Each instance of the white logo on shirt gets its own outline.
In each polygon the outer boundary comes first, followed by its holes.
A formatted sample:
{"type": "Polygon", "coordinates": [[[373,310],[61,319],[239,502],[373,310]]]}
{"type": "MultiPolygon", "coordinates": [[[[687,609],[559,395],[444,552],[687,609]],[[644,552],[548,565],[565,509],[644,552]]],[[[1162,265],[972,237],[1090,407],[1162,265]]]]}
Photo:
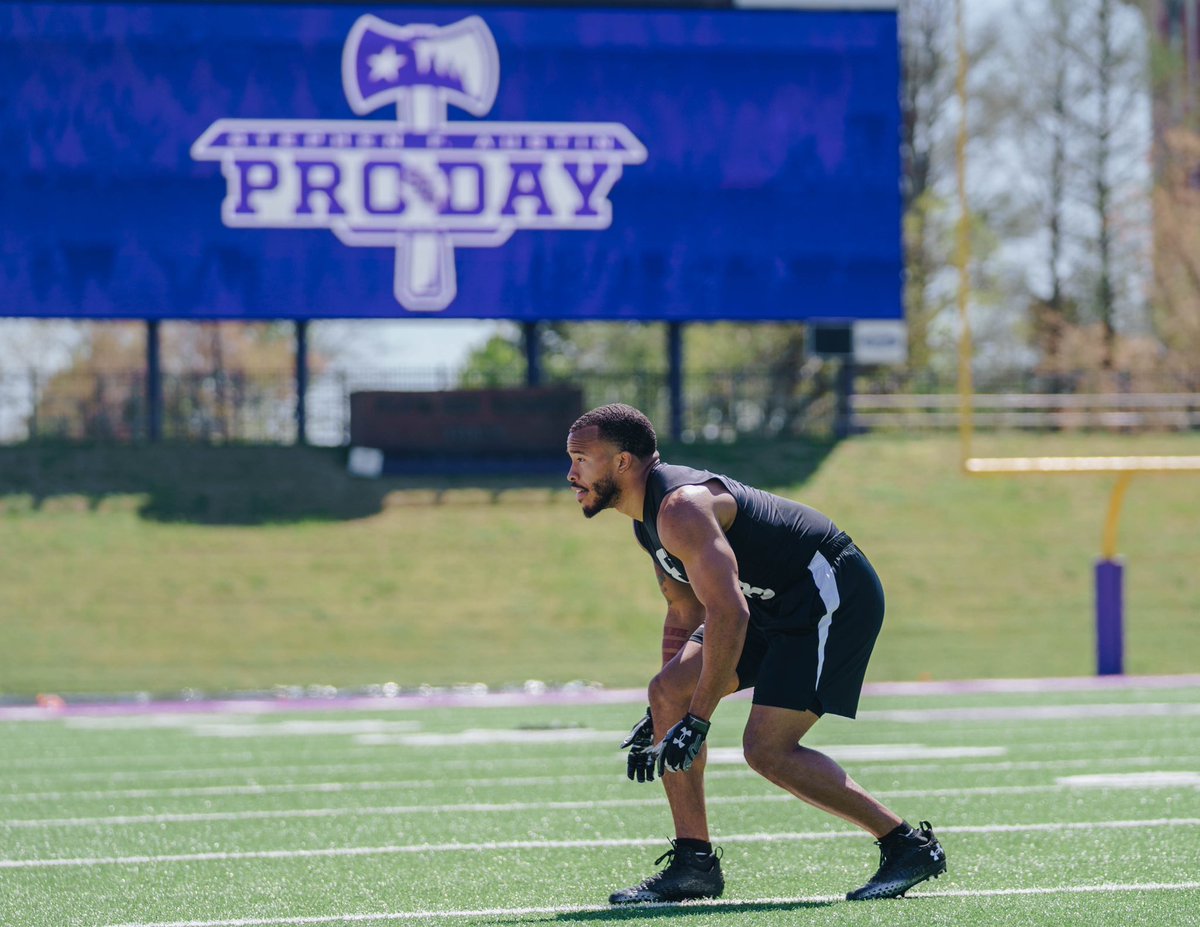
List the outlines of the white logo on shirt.
{"type": "Polygon", "coordinates": [[[744,582],[740,582],[741,589],[746,598],[758,598],[764,601],[772,599],[776,594],[774,590],[754,587],[749,584],[744,582]]]}
{"type": "MultiPolygon", "coordinates": [[[[677,581],[685,583],[689,582],[681,570],[676,567],[669,554],[664,549],[660,548],[656,552],[656,557],[666,573],[673,577],[677,581]]],[[[773,589],[756,587],[744,582],[738,581],[745,598],[756,598],[766,601],[775,597],[776,593],[773,589]]]]}
{"type": "Polygon", "coordinates": [[[683,573],[677,569],[665,549],[659,548],[656,552],[656,556],[665,571],[677,581],[687,583],[688,581],[683,573]]]}

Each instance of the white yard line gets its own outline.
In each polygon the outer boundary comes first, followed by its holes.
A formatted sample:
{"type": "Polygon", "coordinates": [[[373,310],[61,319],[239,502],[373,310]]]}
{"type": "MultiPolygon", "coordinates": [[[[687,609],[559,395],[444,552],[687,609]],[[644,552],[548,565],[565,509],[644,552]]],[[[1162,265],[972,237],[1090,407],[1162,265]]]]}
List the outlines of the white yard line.
{"type": "Polygon", "coordinates": [[[1019,721],[1023,723],[1091,718],[1134,718],[1187,717],[1200,716],[1200,704],[1181,702],[1164,703],[1124,703],[1056,705],[992,706],[868,710],[860,711],[857,718],[864,721],[880,721],[892,723],[967,723],[1019,721]]]}
{"type": "MultiPolygon", "coordinates": [[[[133,856],[24,859],[0,859],[0,869],[19,869],[65,867],[89,867],[109,865],[138,865],[260,859],[287,859],[465,852],[493,852],[509,850],[598,849],[622,847],[660,846],[665,841],[660,837],[576,840],[526,840],[381,846],[377,847],[343,847],[285,850],[237,851],[133,856]]],[[[1063,832],[1200,827],[1200,818],[1161,818],[1111,821],[941,826],[937,828],[939,834],[991,834],[1003,832],[1063,832]]],[[[857,830],[734,834],[722,837],[722,844],[796,842],[849,838],[863,840],[863,833],[857,830]]]]}
{"type": "Polygon", "coordinates": [[[891,774],[908,773],[923,773],[932,769],[938,771],[943,778],[950,773],[999,772],[1068,769],[1091,769],[1113,767],[1158,767],[1168,764],[1200,764],[1200,754],[1164,755],[1153,756],[1103,757],[1066,760],[1007,761],[993,763],[937,764],[906,764],[888,765],[879,771],[891,774]]]}
{"type": "MultiPolygon", "coordinates": [[[[1014,706],[959,706],[904,709],[865,709],[859,712],[859,720],[925,724],[932,722],[974,724],[984,721],[1005,722],[1023,729],[1029,722],[1047,720],[1103,720],[1114,717],[1163,718],[1188,718],[1200,716],[1200,703],[1192,702],[1049,704],[1014,706]]],[[[285,734],[311,735],[315,732],[377,739],[372,743],[359,742],[352,751],[374,757],[371,746],[432,746],[430,742],[453,747],[462,735],[438,733],[407,735],[394,733],[419,722],[407,721],[292,721],[256,723],[251,719],[213,725],[213,714],[188,716],[169,715],[169,724],[154,720],[159,716],[147,715],[142,719],[149,729],[164,727],[242,737],[270,735],[273,741],[285,734]]],[[[172,754],[130,756],[125,754],[78,756],[75,760],[93,765],[110,764],[128,767],[173,760],[172,754]]],[[[0,760],[0,772],[62,766],[64,757],[25,757],[0,760]]],[[[490,732],[500,738],[517,738],[522,736],[556,742],[554,731],[517,732],[505,727],[467,732],[477,739],[490,732]]],[[[64,719],[72,727],[130,721],[124,715],[114,719],[82,717],[64,719]]],[[[258,753],[209,754],[215,759],[235,761],[260,759],[258,753]]],[[[558,742],[583,733],[566,728],[558,742]]],[[[1075,725],[1075,734],[1087,729],[1086,725],[1075,725]]],[[[523,758],[509,758],[504,762],[520,762],[523,758]]],[[[613,736],[624,736],[624,730],[613,736]]]]}
{"type": "MultiPolygon", "coordinates": [[[[357,816],[386,817],[426,814],[488,814],[588,810],[608,808],[660,807],[663,803],[662,796],[655,794],[649,797],[547,801],[453,803],[377,806],[323,807],[316,808],[160,813],[154,814],[0,820],[0,829],[21,830],[126,826],[351,817],[357,816]]],[[[1076,781],[1067,777],[1054,783],[1027,785],[891,790],[878,790],[873,793],[882,798],[946,798],[1028,794],[1069,791],[1077,785],[1076,781]]],[[[708,805],[738,805],[794,802],[794,797],[782,791],[765,794],[709,797],[708,805]]],[[[1143,790],[1181,788],[1181,774],[1157,773],[1153,776],[1139,775],[1136,787],[1143,790]]],[[[1113,790],[1124,790],[1130,787],[1123,779],[1107,786],[1113,790]]],[[[1104,787],[1089,778],[1079,782],[1079,787],[1104,787]]],[[[1198,780],[1193,772],[1185,782],[1190,787],[1198,780]]]]}
{"type": "MultiPolygon", "coordinates": [[[[338,793],[423,790],[452,787],[478,788],[520,787],[578,783],[594,783],[615,778],[615,770],[590,775],[482,778],[478,779],[395,780],[354,782],[332,781],[309,783],[244,784],[88,791],[54,791],[31,793],[0,794],[0,802],[60,802],[66,800],[97,800],[231,796],[253,796],[275,794],[338,793]]],[[[749,770],[744,770],[741,775],[755,775],[749,770]]]]}
{"type": "MultiPolygon", "coordinates": [[[[121,702],[69,704],[60,709],[27,706],[0,706],[0,721],[35,721],[60,720],[65,717],[102,717],[162,714],[282,715],[291,712],[425,710],[450,707],[483,708],[551,706],[555,707],[645,703],[645,688],[613,689],[587,688],[579,690],[553,689],[538,693],[514,692],[439,692],[427,694],[402,694],[397,697],[353,696],[342,698],[230,698],[195,701],[121,702]]],[[[953,697],[992,694],[1043,695],[1066,692],[1079,693],[1118,691],[1137,694],[1165,690],[1200,689],[1200,674],[1151,676],[1102,676],[1024,679],[987,679],[916,682],[868,682],[863,689],[865,697],[953,697]]],[[[730,698],[743,699],[748,695],[741,693],[730,698]]]]}
{"type": "MultiPolygon", "coordinates": [[[[384,761],[376,748],[359,745],[347,745],[323,752],[316,760],[327,760],[331,752],[344,759],[340,763],[298,763],[292,751],[281,754],[286,763],[273,762],[272,754],[256,753],[226,754],[204,750],[203,760],[222,766],[178,767],[180,753],[157,756],[62,756],[27,758],[25,764],[18,761],[0,762],[0,776],[11,781],[14,776],[68,781],[125,780],[136,778],[201,777],[270,771],[317,774],[389,769],[400,777],[408,770],[427,769],[431,763],[427,756],[410,760],[407,754],[384,761]],[[110,764],[122,763],[123,769],[100,769],[110,764]],[[74,766],[91,766],[81,771],[74,766]]],[[[1098,753],[1101,744],[1106,755],[1122,750],[1167,752],[1179,746],[1179,735],[1132,740],[1106,740],[1100,727],[1093,736],[1078,740],[1022,740],[1006,736],[1004,730],[988,730],[991,738],[1004,741],[1007,753],[1031,752],[1098,753]]],[[[879,756],[853,756],[853,762],[891,762],[897,758],[884,752],[913,744],[890,744],[882,741],[872,745],[812,743],[813,748],[828,752],[838,748],[857,750],[870,746],[879,748],[879,756]]],[[[519,756],[489,758],[487,765],[505,767],[542,767],[553,760],[554,752],[532,756],[527,753],[519,756]]],[[[478,759],[438,759],[438,769],[474,769],[482,765],[478,759]]],[[[996,748],[980,748],[927,745],[930,750],[947,751],[996,748]]],[[[619,752],[616,745],[625,736],[623,732],[613,744],[614,755],[619,752]]],[[[956,759],[954,755],[943,755],[938,759],[956,759]]],[[[957,758],[970,759],[970,755],[960,754],[957,758]]],[[[1088,728],[1073,728],[1075,734],[1088,728]]],[[[1022,726],[1018,733],[1029,734],[1022,726]]]]}
{"type": "MultiPolygon", "coordinates": [[[[356,762],[301,764],[294,763],[282,764],[272,763],[269,757],[246,755],[253,763],[207,767],[140,769],[135,768],[110,771],[60,771],[64,763],[91,763],[89,758],[44,760],[40,761],[59,768],[43,771],[31,771],[25,774],[37,775],[41,779],[50,778],[75,781],[171,778],[199,778],[270,772],[281,774],[332,774],[373,770],[391,771],[401,778],[408,769],[428,771],[431,762],[426,758],[420,763],[406,764],[401,761],[380,761],[378,751],[367,749],[368,762],[356,762]]],[[[490,767],[518,767],[545,768],[549,758],[521,756],[506,758],[488,757],[485,764],[490,767]]],[[[439,760],[437,764],[439,770],[454,769],[478,769],[484,763],[477,759],[439,760]]],[[[337,749],[338,756],[348,752],[360,752],[366,748],[351,748],[345,751],[337,749]]],[[[205,753],[204,758],[209,761],[219,761],[220,757],[205,753]]],[[[169,758],[178,762],[179,753],[169,758]]]]}
{"type": "MultiPolygon", "coordinates": [[[[403,921],[570,915],[612,911],[612,905],[564,905],[539,907],[377,913],[218,920],[200,920],[144,923],[132,922],[108,927],[276,927],[366,923],[396,920],[403,921]]],[[[921,891],[922,899],[953,898],[1041,896],[1065,894],[1117,894],[1200,890],[1200,882],[1157,883],[1107,883],[1103,884],[966,890],[921,891]]],[[[824,895],[731,900],[706,900],[672,904],[638,904],[636,910],[708,908],[718,910],[768,906],[827,905],[845,901],[842,895],[824,895]]]]}
{"type": "MultiPolygon", "coordinates": [[[[531,741],[562,742],[584,735],[588,729],[565,728],[560,732],[542,729],[527,731],[505,727],[475,729],[465,732],[433,732],[406,736],[399,731],[406,731],[420,722],[348,721],[257,723],[247,720],[217,726],[222,733],[227,728],[239,737],[265,736],[274,743],[265,743],[254,751],[207,751],[214,762],[261,761],[264,753],[284,742],[283,734],[331,733],[358,740],[338,748],[339,754],[354,753],[371,759],[378,755],[372,746],[430,746],[429,739],[446,747],[465,742],[456,738],[465,737],[473,743],[488,736],[521,744],[531,741]]],[[[907,709],[863,709],[858,716],[863,721],[930,723],[995,721],[1006,722],[1019,734],[1013,744],[1033,746],[1045,742],[1037,738],[1021,740],[1030,733],[1026,726],[1030,721],[1047,720],[1096,721],[1095,731],[1108,731],[1110,726],[1105,723],[1109,718],[1134,716],[1157,720],[1176,718],[1184,720],[1200,715],[1200,702],[1154,702],[1148,703],[1047,704],[1023,706],[959,706],[907,709]]],[[[22,756],[0,759],[0,773],[25,769],[60,768],[64,762],[85,762],[91,765],[117,765],[134,768],[175,760],[177,754],[120,753],[102,754],[90,752],[74,756],[22,756]]],[[[215,731],[210,715],[181,719],[172,715],[170,729],[203,734],[215,731]]],[[[1085,723],[1072,725],[1072,731],[1079,739],[1062,742],[1086,747],[1094,744],[1096,739],[1085,735],[1094,727],[1085,723]]],[[[107,719],[65,718],[66,726],[77,728],[107,719]]],[[[501,762],[527,762],[525,757],[508,757],[501,762]]],[[[620,742],[625,730],[611,732],[620,742]]],[[[1004,727],[997,727],[991,733],[1003,733],[1004,727]]]]}
{"type": "MultiPolygon", "coordinates": [[[[349,773],[378,769],[396,772],[396,779],[355,782],[329,781],[310,783],[272,783],[244,782],[206,786],[181,786],[154,788],[92,790],[63,790],[32,792],[8,791],[0,794],[0,803],[22,803],[103,800],[321,793],[340,794],[382,791],[420,791],[450,787],[471,788],[498,788],[610,782],[625,783],[623,768],[618,755],[612,764],[592,773],[554,776],[418,779],[403,779],[403,772],[388,764],[348,765],[326,765],[319,767],[261,767],[244,772],[271,774],[293,774],[307,771],[349,773]]],[[[936,769],[943,780],[951,773],[975,773],[1161,766],[1169,764],[1200,764],[1200,755],[1171,756],[1160,753],[1153,756],[1110,757],[1079,759],[983,762],[964,764],[948,764],[941,761],[925,763],[884,764],[881,773],[916,773],[936,769]]],[[[748,768],[711,768],[706,773],[706,780],[756,779],[759,775],[748,768]]],[[[161,771],[162,776],[190,779],[193,774],[230,776],[230,769],[214,769],[161,771]]],[[[530,765],[545,766],[545,760],[530,765]]],[[[98,774],[95,778],[117,778],[98,774]]],[[[468,766],[477,767],[481,763],[471,762],[468,766]]]]}

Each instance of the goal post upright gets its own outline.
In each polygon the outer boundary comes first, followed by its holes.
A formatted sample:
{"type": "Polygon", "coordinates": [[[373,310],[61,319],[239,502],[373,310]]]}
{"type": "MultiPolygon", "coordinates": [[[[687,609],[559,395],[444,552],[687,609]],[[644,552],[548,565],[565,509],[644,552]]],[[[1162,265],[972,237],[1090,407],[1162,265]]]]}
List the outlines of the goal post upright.
{"type": "Polygon", "coordinates": [[[959,324],[958,367],[960,462],[964,474],[975,476],[1116,474],[1116,479],[1111,494],[1101,540],[1101,554],[1095,565],[1096,675],[1121,675],[1124,671],[1123,565],[1118,558],[1118,531],[1124,499],[1135,474],[1200,473],[1200,456],[1107,456],[978,457],[973,454],[974,426],[973,344],[969,313],[971,291],[970,268],[970,211],[967,190],[968,105],[969,56],[964,18],[964,0],[955,0],[955,17],[957,66],[956,85],[959,121],[956,143],[956,182],[959,212],[956,233],[955,261],[958,273],[957,303],[959,324]]]}
{"type": "Polygon", "coordinates": [[[956,93],[959,109],[959,121],[956,142],[956,184],[959,212],[956,228],[955,260],[958,274],[957,301],[958,317],[960,326],[958,368],[960,455],[964,463],[971,458],[973,434],[973,385],[972,362],[973,351],[969,313],[970,293],[970,214],[966,183],[969,97],[967,80],[969,65],[964,18],[964,0],[956,0],[955,13],[957,69],[956,76],[956,93]]]}

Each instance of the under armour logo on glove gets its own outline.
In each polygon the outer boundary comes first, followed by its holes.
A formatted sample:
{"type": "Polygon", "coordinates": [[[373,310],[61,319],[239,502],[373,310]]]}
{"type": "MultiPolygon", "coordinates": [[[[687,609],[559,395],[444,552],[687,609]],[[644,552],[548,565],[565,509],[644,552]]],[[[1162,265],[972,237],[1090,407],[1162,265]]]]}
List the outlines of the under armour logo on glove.
{"type": "Polygon", "coordinates": [[[704,743],[711,724],[689,713],[667,733],[662,742],[653,748],[657,761],[658,772],[660,776],[666,771],[685,772],[691,768],[704,743]]]}

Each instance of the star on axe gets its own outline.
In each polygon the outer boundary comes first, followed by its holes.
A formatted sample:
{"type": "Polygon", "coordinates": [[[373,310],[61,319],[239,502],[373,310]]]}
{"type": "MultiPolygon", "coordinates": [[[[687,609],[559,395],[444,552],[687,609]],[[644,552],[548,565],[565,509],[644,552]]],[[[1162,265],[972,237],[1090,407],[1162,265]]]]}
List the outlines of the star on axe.
{"type": "MultiPolygon", "coordinates": [[[[446,26],[422,24],[398,26],[372,15],[363,15],[353,25],[343,50],[343,85],[352,110],[361,116],[394,102],[398,121],[417,132],[428,132],[446,123],[450,103],[476,116],[485,116],[494,103],[499,83],[499,55],[490,29],[479,16],[472,16],[446,26]]],[[[448,307],[457,292],[453,242],[449,234],[437,232],[414,232],[404,235],[396,247],[395,296],[401,304],[412,310],[435,311],[448,307]]]]}

